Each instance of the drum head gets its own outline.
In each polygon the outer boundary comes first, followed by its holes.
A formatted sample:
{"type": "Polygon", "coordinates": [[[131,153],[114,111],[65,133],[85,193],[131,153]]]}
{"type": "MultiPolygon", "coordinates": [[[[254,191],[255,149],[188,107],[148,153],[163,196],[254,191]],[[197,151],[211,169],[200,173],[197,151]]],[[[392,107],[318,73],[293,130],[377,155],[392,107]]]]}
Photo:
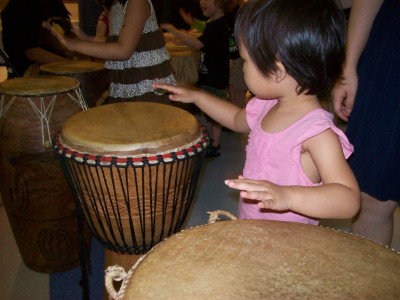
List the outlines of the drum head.
{"type": "Polygon", "coordinates": [[[117,156],[132,156],[146,154],[162,154],[193,145],[193,142],[202,137],[202,131],[195,117],[186,111],[169,105],[155,103],[135,102],[129,103],[125,102],[96,107],[79,113],[75,115],[65,123],[61,132],[60,142],[63,146],[76,151],[94,155],[117,156]]]}
{"type": "Polygon", "coordinates": [[[0,94],[15,96],[41,96],[52,95],[67,92],[79,88],[80,84],[78,80],[68,77],[60,76],[41,76],[37,77],[15,78],[0,83],[0,94]]]}
{"type": "Polygon", "coordinates": [[[214,224],[190,229],[176,234],[153,248],[137,266],[127,284],[120,289],[126,288],[123,299],[313,299],[398,299],[400,295],[398,286],[400,275],[400,255],[381,245],[357,236],[318,226],[286,222],[259,220],[241,220],[237,221],[221,221],[214,224]]]}
{"type": "Polygon", "coordinates": [[[92,72],[97,71],[104,70],[104,63],[100,62],[84,61],[72,61],[70,62],[60,62],[45,64],[40,66],[40,70],[47,73],[61,75],[92,72]]]}

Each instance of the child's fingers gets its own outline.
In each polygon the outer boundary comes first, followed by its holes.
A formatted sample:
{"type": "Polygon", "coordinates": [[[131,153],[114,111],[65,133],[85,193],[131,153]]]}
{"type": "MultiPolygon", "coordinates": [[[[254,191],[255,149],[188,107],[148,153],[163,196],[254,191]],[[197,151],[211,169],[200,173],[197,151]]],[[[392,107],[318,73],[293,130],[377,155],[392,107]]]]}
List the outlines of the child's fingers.
{"type": "Polygon", "coordinates": [[[157,83],[153,83],[153,87],[156,88],[166,90],[169,92],[176,94],[180,93],[181,92],[180,88],[179,88],[175,86],[165,84],[157,83]]]}
{"type": "Polygon", "coordinates": [[[246,179],[239,179],[237,180],[227,180],[226,179],[225,184],[231,188],[240,190],[253,191],[266,191],[269,189],[263,184],[262,184],[258,181],[254,181],[246,179]]]}

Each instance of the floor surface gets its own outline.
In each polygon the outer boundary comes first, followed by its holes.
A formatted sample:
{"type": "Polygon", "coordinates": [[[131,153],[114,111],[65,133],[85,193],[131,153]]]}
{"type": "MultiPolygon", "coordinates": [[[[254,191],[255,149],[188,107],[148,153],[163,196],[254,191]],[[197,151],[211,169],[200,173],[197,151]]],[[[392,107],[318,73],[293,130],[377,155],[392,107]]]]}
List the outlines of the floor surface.
{"type": "MultiPolygon", "coordinates": [[[[50,275],[34,272],[25,267],[19,254],[7,217],[4,207],[0,207],[0,226],[1,230],[0,239],[0,264],[1,268],[0,277],[0,300],[77,300],[81,299],[81,289],[79,285],[80,275],[80,268],[76,268],[71,271],[50,275]]],[[[228,131],[222,131],[222,155],[217,158],[207,159],[203,166],[192,208],[184,228],[206,224],[208,220],[207,212],[222,209],[236,215],[237,209],[238,193],[226,187],[223,182],[226,178],[236,178],[241,172],[244,161],[244,150],[247,140],[246,135],[235,133],[228,131]]],[[[103,298],[103,281],[104,277],[103,258],[104,249],[94,241],[92,248],[92,275],[90,279],[90,299],[99,300],[103,298]]],[[[322,220],[322,225],[345,230],[349,228],[350,220],[322,220]]],[[[396,230],[394,237],[393,247],[400,250],[400,213],[396,210],[396,230]]]]}

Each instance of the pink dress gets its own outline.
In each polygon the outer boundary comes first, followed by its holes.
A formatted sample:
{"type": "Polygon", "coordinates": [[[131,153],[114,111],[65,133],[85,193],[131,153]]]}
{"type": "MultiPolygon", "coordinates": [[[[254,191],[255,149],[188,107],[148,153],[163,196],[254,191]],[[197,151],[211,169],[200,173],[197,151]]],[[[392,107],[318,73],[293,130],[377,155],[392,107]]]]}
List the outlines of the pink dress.
{"type": "MultiPolygon", "coordinates": [[[[246,149],[246,160],[243,175],[247,178],[255,180],[266,180],[279,185],[319,186],[323,183],[314,183],[310,181],[303,171],[300,159],[301,146],[304,141],[328,129],[332,129],[338,136],[340,140],[345,158],[347,159],[353,151],[353,147],[349,142],[343,132],[334,125],[332,114],[322,109],[316,109],[310,112],[287,128],[279,132],[273,133],[267,133],[261,129],[261,122],[263,118],[267,113],[277,102],[277,100],[264,100],[253,98],[247,105],[246,109],[247,121],[250,128],[249,140],[246,149]]],[[[318,225],[319,220],[288,211],[283,212],[260,209],[255,201],[240,199],[239,206],[239,219],[265,219],[295,222],[318,225]]]]}

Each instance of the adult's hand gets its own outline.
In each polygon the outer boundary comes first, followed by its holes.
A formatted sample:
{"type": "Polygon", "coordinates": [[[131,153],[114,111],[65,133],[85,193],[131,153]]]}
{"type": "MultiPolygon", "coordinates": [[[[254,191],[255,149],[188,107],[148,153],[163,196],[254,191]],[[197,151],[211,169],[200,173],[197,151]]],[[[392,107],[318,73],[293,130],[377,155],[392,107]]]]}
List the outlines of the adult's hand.
{"type": "Polygon", "coordinates": [[[347,122],[350,115],[352,111],[353,107],[358,86],[358,79],[357,72],[355,68],[350,68],[345,70],[343,74],[343,78],[337,82],[332,91],[332,99],[335,113],[343,120],[347,122]]]}

